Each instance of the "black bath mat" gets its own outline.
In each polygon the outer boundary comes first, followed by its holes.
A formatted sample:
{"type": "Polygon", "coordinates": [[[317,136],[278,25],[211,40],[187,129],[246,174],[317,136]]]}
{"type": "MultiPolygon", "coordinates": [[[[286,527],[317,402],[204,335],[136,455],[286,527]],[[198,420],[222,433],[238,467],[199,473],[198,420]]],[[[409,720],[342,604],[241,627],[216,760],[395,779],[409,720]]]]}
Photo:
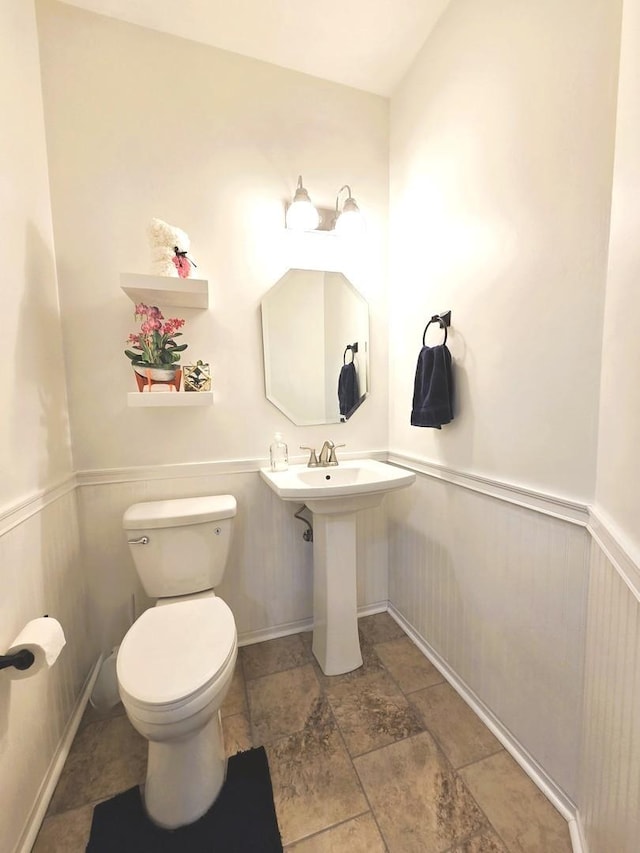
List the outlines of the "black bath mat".
{"type": "Polygon", "coordinates": [[[174,830],[159,829],[146,815],[138,786],[95,806],[87,853],[282,853],[282,845],[273,802],[273,793],[265,749],[261,747],[234,755],[229,759],[226,781],[216,801],[207,813],[193,824],[174,830]]]}

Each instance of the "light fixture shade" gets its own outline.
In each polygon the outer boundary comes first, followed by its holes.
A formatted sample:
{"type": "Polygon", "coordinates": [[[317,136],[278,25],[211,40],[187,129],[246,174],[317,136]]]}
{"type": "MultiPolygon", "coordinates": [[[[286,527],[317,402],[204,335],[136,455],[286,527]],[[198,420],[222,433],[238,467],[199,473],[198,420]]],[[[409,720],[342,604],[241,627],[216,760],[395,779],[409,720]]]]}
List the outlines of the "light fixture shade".
{"type": "Polygon", "coordinates": [[[337,217],[334,227],[335,232],[340,236],[351,238],[359,237],[363,235],[365,229],[365,225],[363,217],[353,197],[350,194],[343,206],[342,212],[337,217]]]}
{"type": "Polygon", "coordinates": [[[297,188],[292,202],[286,211],[285,222],[288,229],[299,231],[311,231],[317,229],[320,223],[320,215],[312,203],[307,191],[302,184],[302,177],[299,175],[297,188]]]}

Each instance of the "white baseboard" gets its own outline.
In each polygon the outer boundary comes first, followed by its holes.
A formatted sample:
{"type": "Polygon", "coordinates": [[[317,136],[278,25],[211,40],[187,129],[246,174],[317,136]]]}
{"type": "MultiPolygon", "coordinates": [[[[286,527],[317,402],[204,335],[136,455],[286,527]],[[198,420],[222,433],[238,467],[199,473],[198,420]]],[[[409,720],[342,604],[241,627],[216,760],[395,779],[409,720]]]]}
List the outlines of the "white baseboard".
{"type": "Polygon", "coordinates": [[[311,630],[313,626],[313,619],[309,618],[304,620],[299,620],[263,629],[252,631],[243,632],[238,635],[238,646],[244,646],[267,641],[311,630]]]}
{"type": "Polygon", "coordinates": [[[588,848],[584,834],[583,827],[580,818],[579,813],[577,813],[575,818],[571,819],[568,823],[573,852],[574,853],[588,853],[588,848]]]}
{"type": "Polygon", "coordinates": [[[436,651],[415,630],[396,608],[390,603],[388,609],[390,614],[410,638],[440,672],[447,681],[485,724],[524,771],[559,812],[568,823],[574,853],[586,853],[576,806],[542,769],[528,752],[513,736],[436,651]]]}
{"type": "Polygon", "coordinates": [[[30,853],[34,844],[67,758],[93,688],[101,667],[103,655],[100,655],[88,676],[67,724],[57,749],[50,764],[15,850],[15,853],[30,853]]]}
{"type": "MultiPolygon", "coordinates": [[[[238,637],[238,645],[241,646],[249,645],[290,635],[313,630],[313,617],[308,619],[287,623],[272,627],[258,630],[240,633],[238,637]]],[[[388,608],[388,601],[384,601],[362,606],[358,608],[358,618],[381,612],[385,612],[388,608]]]]}

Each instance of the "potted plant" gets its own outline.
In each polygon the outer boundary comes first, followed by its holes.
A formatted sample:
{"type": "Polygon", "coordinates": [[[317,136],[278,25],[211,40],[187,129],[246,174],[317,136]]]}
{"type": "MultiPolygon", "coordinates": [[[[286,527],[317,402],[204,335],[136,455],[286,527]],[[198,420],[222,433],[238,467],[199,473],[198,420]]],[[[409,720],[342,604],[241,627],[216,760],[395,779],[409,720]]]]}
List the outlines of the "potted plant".
{"type": "Polygon", "coordinates": [[[130,334],[127,341],[133,348],[124,350],[126,356],[131,360],[138,384],[139,390],[143,390],[146,384],[150,388],[153,383],[172,384],[178,391],[180,379],[179,361],[181,352],[187,348],[187,344],[177,344],[175,339],[183,334],[179,331],[184,325],[185,320],[177,318],[165,319],[158,307],[140,303],[135,306],[135,319],[142,319],[139,332],[130,334]]]}

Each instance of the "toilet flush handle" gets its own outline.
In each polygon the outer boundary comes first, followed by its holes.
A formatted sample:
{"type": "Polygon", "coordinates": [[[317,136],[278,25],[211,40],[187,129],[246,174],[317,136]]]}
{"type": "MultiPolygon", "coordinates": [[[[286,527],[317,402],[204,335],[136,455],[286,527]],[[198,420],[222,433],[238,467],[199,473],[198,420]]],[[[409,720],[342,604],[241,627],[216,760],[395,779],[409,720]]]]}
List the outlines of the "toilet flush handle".
{"type": "Polygon", "coordinates": [[[132,540],[128,540],[128,544],[131,545],[145,545],[149,543],[149,537],[145,536],[140,537],[140,538],[132,540]]]}

